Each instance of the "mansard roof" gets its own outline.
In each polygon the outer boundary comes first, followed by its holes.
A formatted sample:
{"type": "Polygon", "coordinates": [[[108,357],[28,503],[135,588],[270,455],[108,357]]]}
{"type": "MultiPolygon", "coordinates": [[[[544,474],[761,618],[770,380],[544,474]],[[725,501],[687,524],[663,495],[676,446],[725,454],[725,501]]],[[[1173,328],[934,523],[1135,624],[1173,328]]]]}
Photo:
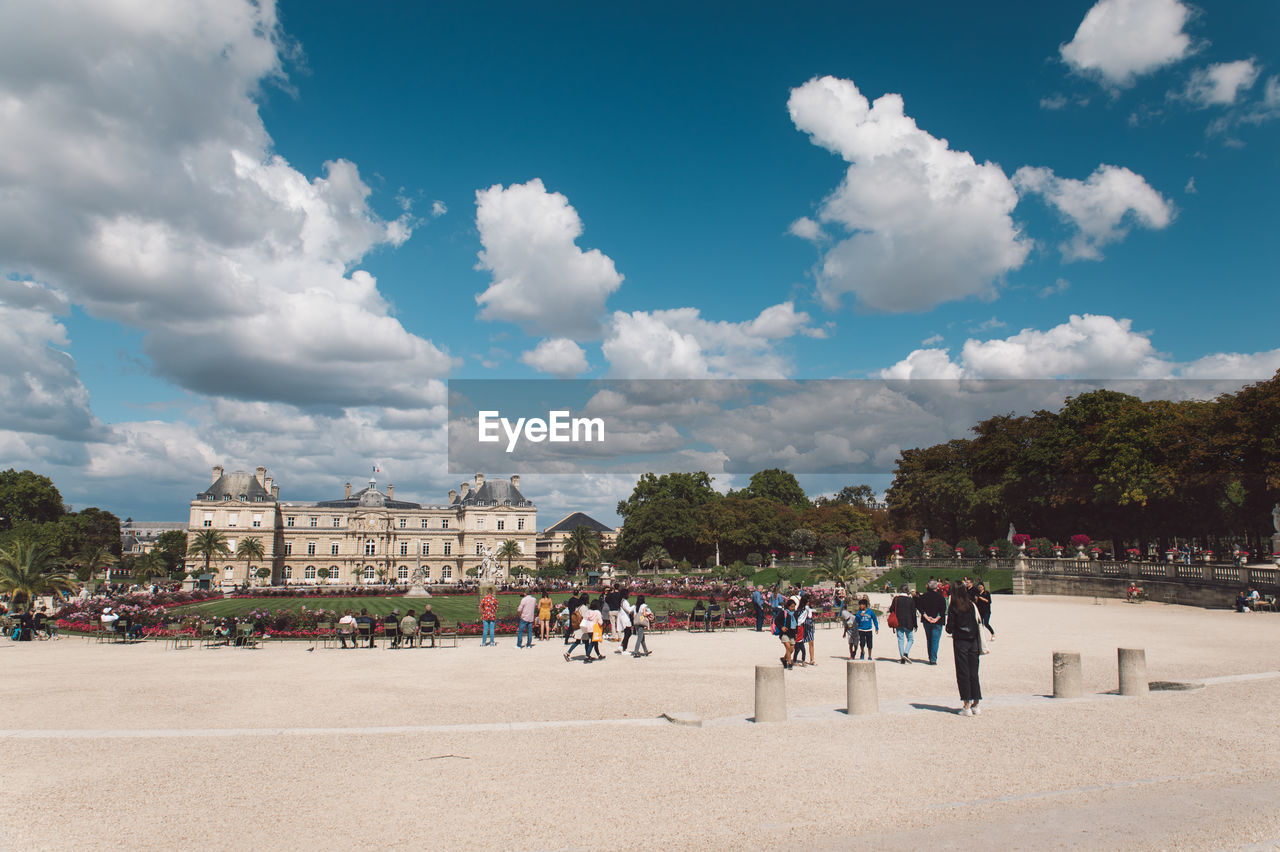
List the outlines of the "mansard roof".
{"type": "Polygon", "coordinates": [[[254,474],[244,471],[224,473],[204,491],[197,495],[197,499],[206,501],[230,499],[252,502],[275,502],[269,491],[265,489],[254,474]]]}
{"type": "Polygon", "coordinates": [[[422,509],[421,503],[391,499],[385,494],[377,490],[375,484],[371,481],[371,485],[347,498],[317,502],[313,505],[318,508],[341,509],[368,508],[407,509],[422,509]]]}
{"type": "Polygon", "coordinates": [[[556,533],[572,533],[576,528],[584,526],[593,531],[601,533],[613,533],[613,529],[582,512],[574,512],[542,532],[546,535],[556,533]]]}
{"type": "Polygon", "coordinates": [[[469,491],[464,499],[460,496],[452,503],[452,507],[469,506],[498,506],[507,505],[519,507],[529,507],[533,506],[509,480],[499,479],[491,479],[483,481],[478,489],[469,491]]]}

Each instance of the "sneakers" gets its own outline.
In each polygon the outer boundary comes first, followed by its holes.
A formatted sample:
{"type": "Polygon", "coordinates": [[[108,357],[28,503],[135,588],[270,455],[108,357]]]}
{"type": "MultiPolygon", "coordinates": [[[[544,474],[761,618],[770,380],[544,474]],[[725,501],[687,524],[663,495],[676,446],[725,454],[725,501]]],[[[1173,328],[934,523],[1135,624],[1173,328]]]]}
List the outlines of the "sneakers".
{"type": "Polygon", "coordinates": [[[968,707],[964,707],[959,711],[959,715],[969,717],[974,715],[974,711],[968,707]]]}
{"type": "Polygon", "coordinates": [[[970,707],[972,715],[976,716],[981,714],[981,709],[976,703],[970,707]]]}

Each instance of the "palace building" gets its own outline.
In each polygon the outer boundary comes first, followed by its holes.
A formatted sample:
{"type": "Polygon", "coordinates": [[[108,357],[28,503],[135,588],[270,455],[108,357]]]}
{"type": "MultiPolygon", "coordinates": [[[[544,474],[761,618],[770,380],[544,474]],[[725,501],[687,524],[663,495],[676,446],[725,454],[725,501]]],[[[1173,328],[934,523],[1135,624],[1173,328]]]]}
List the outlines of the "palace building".
{"type": "MultiPolygon", "coordinates": [[[[211,484],[190,503],[189,542],[202,530],[215,529],[222,534],[232,555],[215,557],[208,564],[213,584],[354,584],[378,582],[407,583],[445,583],[463,580],[470,569],[478,569],[487,552],[495,554],[497,580],[535,570],[536,506],[519,492],[519,477],[486,480],[482,473],[449,493],[447,503],[429,505],[394,499],[395,485],[388,485],[384,494],[371,478],[367,487],[354,493],[348,482],[341,498],[311,502],[283,501],[265,466],[253,472],[226,472],[222,466],[214,466],[211,484]],[[244,538],[256,538],[262,543],[263,558],[246,560],[235,556],[237,546],[244,538]],[[511,558],[496,556],[505,541],[514,541],[520,554],[511,558]],[[270,577],[256,577],[261,568],[270,569],[270,577]]],[[[187,571],[203,571],[205,564],[203,556],[187,556],[187,571]]]]}

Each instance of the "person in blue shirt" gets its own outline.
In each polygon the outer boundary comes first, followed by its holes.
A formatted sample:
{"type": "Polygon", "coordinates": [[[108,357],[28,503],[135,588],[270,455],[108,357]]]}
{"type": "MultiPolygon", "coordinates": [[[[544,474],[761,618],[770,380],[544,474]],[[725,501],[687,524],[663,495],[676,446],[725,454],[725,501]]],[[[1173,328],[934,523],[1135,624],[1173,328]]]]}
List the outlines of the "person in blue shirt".
{"type": "Polygon", "coordinates": [[[869,598],[859,598],[857,611],[846,611],[845,620],[845,634],[848,639],[850,650],[850,659],[864,659],[872,659],[873,630],[878,633],[878,619],[874,610],[870,609],[869,598]]]}
{"type": "Polygon", "coordinates": [[[755,628],[756,632],[762,632],[763,624],[765,620],[765,609],[766,607],[760,586],[756,586],[753,590],[751,599],[754,609],[756,625],[755,628]]]}

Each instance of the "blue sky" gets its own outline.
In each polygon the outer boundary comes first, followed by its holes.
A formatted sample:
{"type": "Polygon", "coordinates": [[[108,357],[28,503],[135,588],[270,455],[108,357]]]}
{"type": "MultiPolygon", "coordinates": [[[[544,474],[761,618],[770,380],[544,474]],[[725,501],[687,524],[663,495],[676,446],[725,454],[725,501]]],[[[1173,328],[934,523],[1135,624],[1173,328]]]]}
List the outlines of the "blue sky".
{"type": "MultiPolygon", "coordinates": [[[[49,473],[70,501],[140,518],[179,519],[211,466],[270,467],[287,499],[324,499],[377,464],[406,497],[437,501],[456,479],[445,463],[443,383],[452,378],[1269,378],[1280,365],[1274,334],[1280,115],[1280,6],[1147,0],[907,7],[880,3],[613,6],[416,4],[264,3],[196,1],[143,12],[130,2],[63,3],[59,15],[34,0],[0,10],[0,94],[16,106],[0,116],[7,152],[0,170],[0,354],[10,366],[0,388],[0,464],[49,473]]],[[[545,525],[578,508],[611,522],[624,478],[524,477],[545,525]]],[[[808,477],[814,492],[844,484],[808,477]]]]}

